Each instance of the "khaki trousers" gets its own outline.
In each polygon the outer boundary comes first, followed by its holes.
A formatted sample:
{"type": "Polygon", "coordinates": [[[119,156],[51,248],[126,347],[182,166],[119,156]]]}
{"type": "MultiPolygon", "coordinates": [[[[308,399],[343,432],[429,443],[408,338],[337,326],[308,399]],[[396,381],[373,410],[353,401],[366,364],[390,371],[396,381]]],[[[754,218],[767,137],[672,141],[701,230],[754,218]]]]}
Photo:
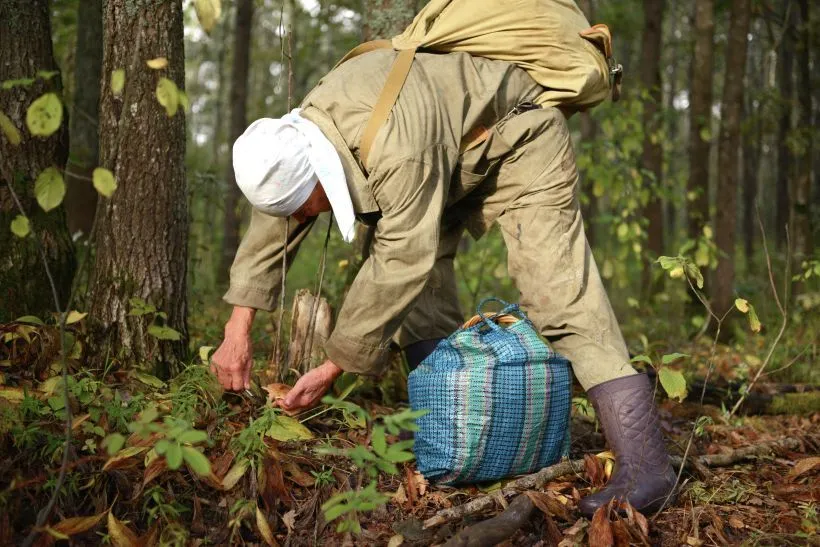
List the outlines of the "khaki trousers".
{"type": "Polygon", "coordinates": [[[578,174],[566,121],[557,109],[544,109],[524,113],[494,128],[500,138],[508,140],[511,150],[498,159],[484,180],[472,193],[446,210],[441,231],[437,261],[425,289],[394,339],[402,347],[417,341],[448,336],[463,322],[464,316],[459,306],[453,261],[466,224],[472,226],[493,221],[500,225],[508,252],[508,270],[521,294],[519,303],[539,331],[555,349],[571,361],[575,375],[586,390],[600,383],[637,373],[629,363],[628,352],[585,236],[578,197],[578,174]]]}

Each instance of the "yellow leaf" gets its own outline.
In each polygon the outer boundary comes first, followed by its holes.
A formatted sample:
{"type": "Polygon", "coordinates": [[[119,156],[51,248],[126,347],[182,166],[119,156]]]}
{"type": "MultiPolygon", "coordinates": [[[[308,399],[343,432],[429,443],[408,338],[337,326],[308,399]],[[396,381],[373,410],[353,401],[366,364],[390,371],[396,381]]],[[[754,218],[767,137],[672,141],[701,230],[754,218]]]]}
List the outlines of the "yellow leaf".
{"type": "Polygon", "coordinates": [[[197,16],[204,31],[209,34],[215,26],[221,15],[221,0],[194,0],[194,5],[197,16]]]}
{"type": "Polygon", "coordinates": [[[103,471],[107,471],[113,468],[122,467],[121,463],[140,454],[147,451],[149,447],[132,446],[123,449],[107,460],[103,467],[103,471]]]}
{"type": "Polygon", "coordinates": [[[12,233],[18,237],[23,238],[30,234],[30,221],[26,216],[22,215],[17,215],[11,223],[10,228],[12,233]]]}
{"type": "Polygon", "coordinates": [[[35,182],[34,193],[37,201],[40,206],[45,212],[49,212],[61,204],[66,192],[66,187],[62,175],[58,169],[54,167],[48,167],[39,174],[35,182]]]}
{"type": "Polygon", "coordinates": [[[278,542],[274,539],[273,534],[267,519],[257,505],[256,510],[256,523],[261,536],[267,545],[271,547],[278,547],[278,542]]]}
{"type": "Polygon", "coordinates": [[[118,96],[121,94],[125,84],[125,69],[117,69],[111,72],[111,80],[110,84],[112,93],[116,96],[118,96]]]}
{"type": "Polygon", "coordinates": [[[227,491],[232,489],[244,475],[249,465],[249,459],[241,459],[235,463],[222,480],[222,488],[227,491]]]}
{"type": "Polygon", "coordinates": [[[167,115],[171,117],[175,115],[179,106],[179,93],[177,85],[173,81],[163,77],[158,82],[156,90],[156,97],[158,101],[166,110],[167,115]]]}
{"type": "Polygon", "coordinates": [[[399,534],[392,536],[389,541],[387,547],[398,547],[403,544],[404,540],[404,539],[403,535],[399,534]]]}
{"type": "Polygon", "coordinates": [[[21,141],[21,136],[19,131],[10,118],[0,111],[0,129],[12,145],[15,146],[19,145],[21,141]]]}
{"type": "Polygon", "coordinates": [[[279,441],[308,440],[314,438],[313,433],[296,419],[287,416],[279,415],[274,418],[271,426],[266,433],[267,436],[279,441]]]}
{"type": "Polygon", "coordinates": [[[106,513],[104,512],[97,515],[88,517],[77,517],[64,519],[51,527],[54,530],[67,536],[70,536],[85,532],[96,526],[105,515],[106,513]]]}
{"type": "Polygon", "coordinates": [[[50,136],[58,130],[62,122],[63,110],[63,106],[59,97],[54,93],[46,93],[31,103],[27,111],[26,120],[27,126],[32,135],[46,137],[50,136]]]}
{"type": "Polygon", "coordinates": [[[88,315],[88,312],[82,313],[75,310],[70,311],[68,314],[66,320],[66,325],[70,325],[80,321],[88,315]]]}
{"type": "Polygon", "coordinates": [[[115,517],[111,511],[108,512],[108,528],[109,536],[114,547],[140,547],[140,542],[136,533],[115,517]]]}
{"type": "Polygon", "coordinates": [[[22,388],[16,387],[2,387],[0,390],[0,399],[4,399],[11,403],[17,403],[21,402],[24,398],[24,392],[22,388]]]}
{"type": "Polygon", "coordinates": [[[160,57],[146,61],[147,66],[152,69],[157,70],[162,69],[168,66],[168,59],[164,57],[160,57]]]}
{"type": "Polygon", "coordinates": [[[110,170],[100,167],[94,169],[92,176],[92,181],[95,188],[98,192],[105,197],[110,198],[117,188],[117,184],[113,174],[110,170]]]}
{"type": "Polygon", "coordinates": [[[739,298],[735,300],[735,305],[737,309],[743,313],[748,313],[749,311],[749,306],[748,301],[744,299],[739,298]]]}

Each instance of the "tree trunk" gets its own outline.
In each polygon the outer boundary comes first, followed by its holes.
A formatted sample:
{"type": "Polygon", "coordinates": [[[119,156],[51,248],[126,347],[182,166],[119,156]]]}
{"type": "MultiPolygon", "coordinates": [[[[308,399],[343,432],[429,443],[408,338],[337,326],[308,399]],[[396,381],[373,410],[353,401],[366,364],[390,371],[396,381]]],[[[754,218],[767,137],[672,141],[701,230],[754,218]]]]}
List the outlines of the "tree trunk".
{"type": "MultiPolygon", "coordinates": [[[[715,238],[720,254],[716,273],[712,303],[713,311],[721,317],[734,303],[734,281],[735,237],[737,220],[738,156],[740,141],[740,125],[743,105],[744,75],[746,64],[747,44],[751,7],[751,0],[732,0],[730,25],[727,45],[725,78],[721,110],[721,127],[719,140],[717,209],[715,219],[715,238]]],[[[729,329],[723,331],[728,334],[729,329]]]]}
{"type": "Polygon", "coordinates": [[[663,178],[663,152],[660,140],[662,93],[660,67],[664,0],[644,0],[644,25],[641,55],[641,78],[642,88],[648,95],[643,104],[643,128],[644,134],[641,167],[645,172],[651,173],[650,196],[643,213],[648,218],[648,239],[647,244],[648,260],[644,265],[643,275],[644,283],[649,295],[653,294],[661,285],[652,282],[652,262],[663,253],[663,202],[662,198],[663,178]]]}
{"type": "Polygon", "coordinates": [[[786,227],[789,220],[790,204],[789,185],[791,177],[792,161],[792,153],[789,148],[788,142],[792,126],[791,122],[794,97],[793,76],[793,63],[795,52],[793,36],[793,5],[788,1],[784,6],[785,15],[782,38],[778,60],[778,75],[781,107],[778,134],[778,149],[775,227],[776,243],[779,248],[784,248],[786,241],[786,227]]]}
{"type": "MultiPolygon", "coordinates": [[[[34,181],[45,168],[54,166],[62,170],[67,158],[67,127],[65,123],[49,138],[33,137],[26,128],[26,112],[31,102],[47,92],[62,93],[61,78],[58,74],[50,78],[38,77],[31,86],[16,86],[0,90],[0,110],[18,130],[22,139],[16,147],[0,130],[0,263],[0,323],[12,320],[22,315],[35,315],[42,318],[55,309],[53,294],[40,253],[42,249],[55,282],[60,308],[64,307],[68,298],[76,265],[73,247],[66,227],[64,207],[60,206],[46,214],[37,203],[33,195],[34,181]],[[22,239],[10,233],[10,223],[20,214],[9,186],[19,198],[34,233],[22,239]]],[[[35,77],[39,71],[56,71],[51,38],[48,0],[0,0],[0,81],[35,77]]]]}
{"type": "MultiPolygon", "coordinates": [[[[596,217],[598,209],[598,200],[595,194],[589,186],[585,184],[586,191],[585,192],[586,202],[582,207],[582,215],[585,220],[587,240],[591,248],[595,243],[595,232],[593,220],[596,217]]],[[[594,142],[598,129],[597,124],[589,111],[580,113],[581,144],[594,142]]],[[[590,25],[594,24],[595,15],[594,6],[592,0],[579,0],[578,5],[585,15],[590,25]]],[[[582,179],[586,184],[586,173],[582,172],[580,174],[582,179]]]]}
{"type": "Polygon", "coordinates": [[[118,186],[111,199],[101,199],[97,211],[98,218],[94,236],[97,247],[96,262],[91,281],[91,315],[102,330],[97,339],[107,342],[94,349],[98,363],[108,355],[143,364],[155,363],[172,364],[186,355],[187,307],[186,283],[188,218],[185,167],[185,114],[181,108],[171,117],[156,99],[156,88],[162,76],[184,88],[183,12],[181,0],[136,4],[129,0],[106,0],[104,11],[104,76],[121,67],[126,72],[125,88],[119,98],[113,95],[106,76],[102,81],[100,137],[101,165],[114,173],[118,186]],[[171,327],[183,335],[180,341],[161,340],[149,331],[152,324],[171,327]],[[162,313],[128,316],[135,297],[153,305],[162,313]],[[146,66],[146,59],[168,58],[167,68],[153,70],[146,66]]]}
{"type": "Polygon", "coordinates": [[[760,97],[765,85],[762,58],[763,54],[762,45],[759,39],[752,43],[757,43],[757,48],[749,52],[749,59],[747,63],[747,88],[751,91],[745,95],[744,104],[746,127],[742,137],[743,157],[743,231],[744,253],[747,269],[750,273],[754,271],[754,242],[758,231],[757,216],[757,200],[762,158],[763,125],[759,105],[760,97]]]}
{"type": "Polygon", "coordinates": [[[69,230],[72,235],[80,232],[86,237],[90,234],[97,204],[98,194],[91,182],[93,170],[98,166],[99,148],[99,135],[98,131],[100,86],[102,59],[102,0],[85,0],[79,3],[78,11],[74,101],[70,123],[70,146],[66,177],[67,192],[66,197],[66,211],[69,230]]]}
{"type": "Polygon", "coordinates": [[[692,77],[690,107],[690,131],[689,174],[687,192],[689,205],[688,218],[688,234],[690,239],[696,239],[701,235],[704,224],[709,220],[709,160],[710,152],[713,86],[714,42],[714,0],[696,0],[695,9],[695,46],[691,65],[692,77]]]}
{"type": "Polygon", "coordinates": [[[384,38],[389,38],[401,33],[412,20],[420,7],[425,3],[418,0],[364,0],[364,12],[363,37],[365,41],[384,38]]]}
{"type": "MultiPolygon", "coordinates": [[[[251,33],[253,13],[253,0],[238,0],[236,11],[230,102],[231,110],[230,143],[233,143],[244,131],[247,125],[247,106],[251,33]]],[[[221,285],[228,281],[230,268],[238,248],[241,216],[238,211],[242,194],[236,183],[232,162],[228,162],[225,177],[226,187],[224,198],[223,240],[220,266],[217,278],[221,285]]]]}
{"type": "Polygon", "coordinates": [[[794,243],[794,262],[793,271],[799,272],[802,262],[812,256],[813,248],[811,213],[811,179],[813,140],[812,113],[812,90],[810,66],[810,24],[808,0],[800,0],[800,16],[799,39],[797,54],[797,92],[800,112],[798,122],[800,143],[794,185],[790,230],[794,243]]]}

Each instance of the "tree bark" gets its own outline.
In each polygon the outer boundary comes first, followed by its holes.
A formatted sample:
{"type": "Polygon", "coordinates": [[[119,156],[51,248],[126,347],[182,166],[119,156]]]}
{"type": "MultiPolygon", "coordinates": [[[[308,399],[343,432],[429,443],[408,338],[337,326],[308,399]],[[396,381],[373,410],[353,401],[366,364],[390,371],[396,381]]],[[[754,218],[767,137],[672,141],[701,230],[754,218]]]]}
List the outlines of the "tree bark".
{"type": "MultiPolygon", "coordinates": [[[[735,254],[734,250],[737,219],[738,161],[738,154],[740,142],[740,125],[743,105],[744,75],[746,64],[747,44],[751,7],[751,0],[732,0],[730,25],[727,45],[725,78],[721,110],[722,117],[719,144],[717,208],[715,218],[715,241],[720,253],[715,279],[712,306],[715,313],[720,317],[733,306],[735,269],[734,264],[735,254]]],[[[730,329],[723,329],[727,334],[730,329]]]]}
{"type": "Polygon", "coordinates": [[[744,102],[744,115],[746,126],[742,139],[743,155],[743,232],[744,254],[748,272],[754,271],[754,243],[757,231],[757,201],[762,155],[763,125],[760,112],[760,96],[759,92],[763,90],[765,84],[763,76],[762,47],[759,40],[756,40],[757,48],[749,52],[749,59],[747,63],[747,86],[751,92],[746,94],[744,102]]]}
{"type": "Polygon", "coordinates": [[[644,134],[641,166],[645,177],[647,172],[651,178],[649,200],[644,209],[644,214],[648,220],[647,260],[643,270],[644,285],[651,296],[661,284],[652,282],[652,262],[663,253],[663,201],[662,197],[663,179],[663,152],[660,140],[662,93],[660,67],[664,0],[644,0],[644,25],[641,55],[641,80],[643,92],[648,94],[643,103],[643,128],[644,134]]]}
{"type": "Polygon", "coordinates": [[[77,21],[77,38],[75,66],[75,88],[74,101],[70,123],[70,148],[65,180],[67,185],[66,204],[66,211],[69,230],[72,235],[80,232],[87,238],[91,231],[98,198],[98,194],[91,182],[93,170],[98,166],[99,150],[99,134],[98,130],[101,69],[102,65],[102,0],[85,0],[79,3],[77,21]]]}
{"type": "Polygon", "coordinates": [[[793,62],[795,53],[794,40],[792,34],[794,30],[793,19],[794,5],[787,1],[784,5],[784,22],[782,40],[778,57],[778,73],[781,109],[778,132],[778,147],[775,224],[776,243],[778,248],[784,248],[786,241],[786,228],[789,221],[790,209],[790,201],[789,188],[792,166],[792,153],[789,148],[789,138],[792,127],[792,113],[794,97],[793,74],[793,62]]]}
{"type": "Polygon", "coordinates": [[[812,256],[813,248],[811,213],[811,180],[813,143],[812,110],[812,86],[810,68],[810,31],[809,4],[808,0],[799,0],[800,12],[799,41],[797,51],[797,92],[799,107],[798,125],[799,129],[799,147],[793,191],[790,228],[794,243],[794,272],[800,272],[802,262],[812,256]]]}
{"type": "Polygon", "coordinates": [[[101,89],[100,146],[102,166],[114,172],[118,187],[110,199],[101,199],[97,211],[98,218],[94,236],[97,247],[96,261],[91,282],[91,315],[102,331],[96,339],[104,342],[92,350],[98,363],[108,355],[142,364],[171,364],[185,356],[187,331],[187,301],[186,288],[188,220],[185,166],[185,118],[182,108],[170,117],[156,99],[156,87],[162,76],[184,88],[184,55],[182,2],[178,0],[136,4],[129,0],[106,0],[104,8],[104,75],[122,67],[126,75],[125,89],[119,97],[114,96],[104,77],[101,89]],[[132,296],[149,302],[166,315],[129,316],[132,296]],[[183,335],[180,341],[161,340],[148,332],[152,323],[171,327],[183,335]],[[146,61],[158,57],[168,58],[167,68],[152,70],[146,66],[146,61]]]}
{"type": "MultiPolygon", "coordinates": [[[[8,137],[0,132],[0,260],[0,324],[24,315],[34,315],[43,318],[50,312],[56,311],[52,291],[40,253],[44,253],[54,280],[61,309],[66,305],[76,265],[74,252],[65,221],[65,213],[62,205],[46,214],[35,200],[33,192],[35,178],[47,167],[64,168],[67,156],[67,127],[65,123],[48,138],[35,137],[29,134],[25,122],[27,110],[31,102],[47,92],[62,93],[61,77],[57,75],[50,78],[38,77],[32,85],[0,89],[0,109],[18,130],[22,139],[19,145],[12,145],[8,137]],[[14,189],[30,222],[33,233],[22,239],[10,234],[10,224],[19,213],[10,188],[14,189]]],[[[24,78],[35,78],[38,71],[58,71],[53,55],[48,0],[0,0],[0,82],[24,78]]]]}
{"type": "Polygon", "coordinates": [[[714,42],[714,0],[696,0],[695,9],[695,43],[691,66],[692,77],[690,107],[690,128],[689,175],[687,190],[689,206],[688,217],[688,234],[691,239],[698,238],[709,219],[709,167],[713,90],[714,42]]]}
{"type": "MultiPolygon", "coordinates": [[[[253,13],[253,0],[238,0],[236,10],[230,102],[231,110],[230,143],[233,143],[244,131],[247,125],[247,109],[251,32],[253,13]]],[[[217,279],[222,285],[228,281],[230,268],[238,248],[241,216],[238,210],[242,194],[236,183],[232,162],[228,162],[225,175],[226,189],[224,195],[223,239],[220,265],[217,279]]]]}

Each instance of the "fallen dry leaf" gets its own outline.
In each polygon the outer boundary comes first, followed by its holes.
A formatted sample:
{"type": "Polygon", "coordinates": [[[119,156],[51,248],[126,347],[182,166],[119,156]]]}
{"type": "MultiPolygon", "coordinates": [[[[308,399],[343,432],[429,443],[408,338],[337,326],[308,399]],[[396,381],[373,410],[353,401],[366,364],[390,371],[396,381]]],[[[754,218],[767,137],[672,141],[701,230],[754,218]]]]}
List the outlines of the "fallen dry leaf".
{"type": "Polygon", "coordinates": [[[256,521],[257,527],[262,538],[269,547],[278,547],[278,543],[275,539],[267,519],[258,506],[256,508],[256,521]]]}
{"type": "Polygon", "coordinates": [[[140,541],[136,533],[123,523],[116,518],[110,510],[108,513],[108,529],[111,540],[114,547],[140,547],[140,541]]]}
{"type": "Polygon", "coordinates": [[[558,545],[558,547],[574,547],[578,545],[582,545],[586,534],[586,530],[589,525],[589,521],[584,518],[580,518],[575,523],[575,524],[564,532],[564,538],[558,545]]]}
{"type": "Polygon", "coordinates": [[[526,494],[537,508],[542,511],[545,515],[558,517],[567,522],[572,521],[567,507],[557,498],[557,495],[552,492],[547,492],[527,491],[526,494]]]}
{"type": "Polygon", "coordinates": [[[162,474],[167,468],[167,462],[165,458],[155,458],[145,469],[143,479],[143,488],[153,480],[162,474]]]}
{"type": "Polygon", "coordinates": [[[594,514],[589,531],[589,545],[599,547],[612,547],[614,544],[613,531],[609,519],[609,506],[607,505],[598,508],[594,514]]]}
{"type": "Polygon", "coordinates": [[[602,460],[589,454],[584,454],[584,463],[586,475],[590,483],[594,487],[600,487],[606,482],[604,469],[602,460]]]}
{"type": "Polygon", "coordinates": [[[97,515],[88,517],[81,517],[67,518],[50,527],[56,531],[67,536],[75,535],[86,531],[92,528],[107,514],[104,512],[97,515]]]}
{"type": "Polygon", "coordinates": [[[283,515],[282,520],[288,530],[289,535],[292,532],[295,526],[296,511],[292,509],[283,515]]]}
{"type": "Polygon", "coordinates": [[[399,534],[398,534],[391,537],[387,545],[387,547],[398,547],[403,544],[404,540],[403,536],[399,534]]]}
{"type": "Polygon", "coordinates": [[[820,467],[820,457],[810,457],[798,461],[792,469],[788,473],[788,477],[793,480],[802,475],[820,467]]]}
{"type": "Polygon", "coordinates": [[[741,519],[735,516],[730,516],[728,520],[729,525],[733,528],[738,530],[741,529],[745,528],[745,525],[741,519]]]}
{"type": "Polygon", "coordinates": [[[304,488],[308,488],[314,486],[316,479],[311,475],[302,470],[295,462],[289,460],[284,463],[283,468],[287,476],[296,484],[304,488]]]}
{"type": "Polygon", "coordinates": [[[272,404],[278,399],[284,399],[292,388],[293,387],[286,384],[278,383],[272,383],[262,387],[268,394],[267,399],[268,404],[272,404]]]}

